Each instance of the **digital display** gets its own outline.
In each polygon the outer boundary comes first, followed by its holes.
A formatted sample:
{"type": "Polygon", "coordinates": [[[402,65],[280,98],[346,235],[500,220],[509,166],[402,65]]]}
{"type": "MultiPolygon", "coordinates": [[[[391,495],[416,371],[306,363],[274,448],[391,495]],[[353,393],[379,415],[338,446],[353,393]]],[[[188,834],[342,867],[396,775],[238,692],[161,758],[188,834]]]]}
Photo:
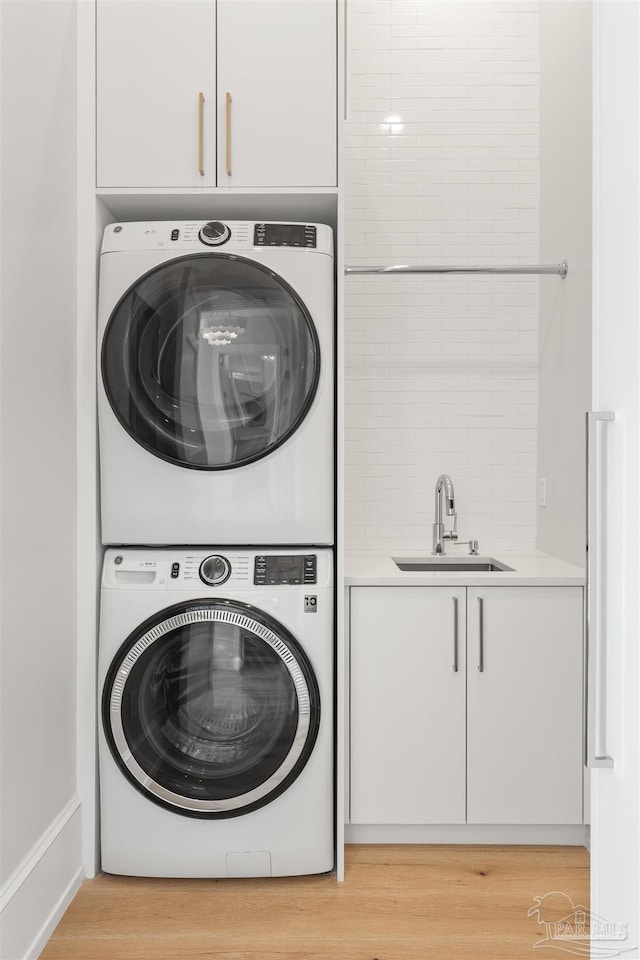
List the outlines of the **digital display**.
{"type": "Polygon", "coordinates": [[[292,584],[308,584],[316,582],[316,555],[265,555],[256,557],[254,572],[254,583],[259,585],[292,584]]]}
{"type": "Polygon", "coordinates": [[[274,579],[282,580],[285,579],[289,580],[292,579],[301,581],[303,576],[303,556],[272,556],[267,558],[266,569],[267,580],[274,579]]]}
{"type": "Polygon", "coordinates": [[[255,225],[254,236],[254,243],[258,246],[280,246],[303,247],[316,247],[316,230],[315,226],[303,224],[263,223],[255,225]]]}

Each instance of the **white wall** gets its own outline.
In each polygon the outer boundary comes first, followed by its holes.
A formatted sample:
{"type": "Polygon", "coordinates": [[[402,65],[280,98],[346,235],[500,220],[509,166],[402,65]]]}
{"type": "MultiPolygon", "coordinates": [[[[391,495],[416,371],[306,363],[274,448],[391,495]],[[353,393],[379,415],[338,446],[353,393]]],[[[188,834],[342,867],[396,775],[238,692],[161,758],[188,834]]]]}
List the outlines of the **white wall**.
{"type": "MultiPolygon", "coordinates": [[[[539,7],[526,0],[456,2],[428,0],[350,0],[349,120],[346,132],[346,264],[536,263],[539,255],[539,7]]],[[[443,470],[451,474],[456,488],[461,538],[477,537],[482,551],[532,550],[535,544],[538,278],[459,277],[346,279],[346,548],[430,548],[435,479],[443,470]]]]}
{"type": "Polygon", "coordinates": [[[563,281],[540,283],[540,363],[538,475],[547,479],[547,508],[538,508],[538,548],[568,561],[583,565],[585,561],[585,413],[591,406],[591,304],[592,78],[591,3],[584,0],[558,0],[541,4],[541,96],[540,136],[541,188],[540,254],[542,262],[570,261],[568,277],[563,281]]]}
{"type": "Polygon", "coordinates": [[[2,492],[1,719],[1,894],[3,929],[1,955],[10,959],[36,955],[80,877],[80,813],[76,790],[76,347],[75,209],[76,203],[76,0],[3,0],[1,7],[2,172],[1,423],[2,492]]]}

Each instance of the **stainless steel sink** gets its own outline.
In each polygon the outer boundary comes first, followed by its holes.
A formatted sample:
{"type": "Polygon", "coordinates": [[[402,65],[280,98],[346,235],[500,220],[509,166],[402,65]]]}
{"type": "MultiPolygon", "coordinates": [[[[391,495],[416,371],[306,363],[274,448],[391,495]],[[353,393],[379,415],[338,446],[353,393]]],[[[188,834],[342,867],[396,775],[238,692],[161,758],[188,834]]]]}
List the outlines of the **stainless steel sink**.
{"type": "Polygon", "coordinates": [[[412,572],[497,572],[512,571],[512,568],[492,558],[468,556],[464,558],[435,556],[411,558],[392,557],[393,561],[401,571],[412,572]]]}

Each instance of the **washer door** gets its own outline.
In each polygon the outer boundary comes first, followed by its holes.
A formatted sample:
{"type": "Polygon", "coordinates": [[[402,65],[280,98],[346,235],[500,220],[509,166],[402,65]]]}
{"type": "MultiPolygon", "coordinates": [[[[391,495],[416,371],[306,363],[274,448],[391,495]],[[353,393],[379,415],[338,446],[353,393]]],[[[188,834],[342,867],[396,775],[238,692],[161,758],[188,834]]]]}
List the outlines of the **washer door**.
{"type": "Polygon", "coordinates": [[[318,383],[320,365],[319,340],[308,310],[292,288],[273,272],[253,261],[223,253],[204,253],[178,258],[151,270],[129,289],[116,306],[107,324],[102,347],[102,376],[106,393],[115,415],[132,438],[154,455],[187,468],[213,470],[234,468],[266,456],[283,443],[301,424],[311,405],[318,383]]]}
{"type": "Polygon", "coordinates": [[[104,732],[111,750],[124,775],[150,800],[183,815],[207,818],[231,817],[250,812],[270,802],[287,788],[303,770],[317,738],[320,715],[319,691],[313,671],[301,647],[281,624],[251,606],[228,600],[204,600],[176,605],[151,618],[126,640],[112,663],[104,684],[102,706],[104,732]]]}

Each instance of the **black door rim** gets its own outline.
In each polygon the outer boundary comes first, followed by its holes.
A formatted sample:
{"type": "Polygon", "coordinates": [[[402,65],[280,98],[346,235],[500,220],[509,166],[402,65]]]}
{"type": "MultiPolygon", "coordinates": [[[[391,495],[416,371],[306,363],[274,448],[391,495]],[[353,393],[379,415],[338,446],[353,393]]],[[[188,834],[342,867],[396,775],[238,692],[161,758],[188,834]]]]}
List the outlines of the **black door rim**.
{"type": "Polygon", "coordinates": [[[158,612],[138,627],[123,643],[112,661],[105,679],[102,697],[102,720],[105,737],[115,762],[129,782],[150,801],[179,815],[205,819],[220,819],[241,816],[268,804],[278,797],[297,779],[311,756],[318,734],[320,719],[320,696],[316,677],[306,655],[298,642],[282,624],[255,607],[239,601],[219,598],[182,602],[158,612]],[[224,622],[242,626],[268,645],[280,658],[288,671],[296,691],[298,718],[296,733],[284,761],[267,780],[254,790],[223,800],[201,800],[184,797],[167,789],[152,779],[138,763],[127,741],[120,710],[127,679],[132,669],[146,650],[176,629],[198,622],[224,622]]]}
{"type": "Polygon", "coordinates": [[[102,384],[109,404],[117,420],[133,441],[155,457],[185,469],[209,472],[239,469],[270,455],[290,439],[296,432],[308,415],[316,395],[319,383],[322,363],[319,338],[309,310],[291,285],[280,275],[257,261],[233,254],[209,251],[172,258],[152,268],[141,275],[125,291],[111,310],[102,338],[100,362],[102,384]],[[211,465],[190,463],[178,457],[174,457],[157,449],[138,435],[124,417],[114,401],[107,373],[106,342],[115,314],[123,302],[141,282],[171,265],[184,261],[223,259],[246,264],[251,267],[260,270],[276,281],[293,299],[303,316],[312,341],[315,358],[313,379],[304,402],[295,420],[277,441],[273,442],[262,452],[232,463],[211,465]]]}

